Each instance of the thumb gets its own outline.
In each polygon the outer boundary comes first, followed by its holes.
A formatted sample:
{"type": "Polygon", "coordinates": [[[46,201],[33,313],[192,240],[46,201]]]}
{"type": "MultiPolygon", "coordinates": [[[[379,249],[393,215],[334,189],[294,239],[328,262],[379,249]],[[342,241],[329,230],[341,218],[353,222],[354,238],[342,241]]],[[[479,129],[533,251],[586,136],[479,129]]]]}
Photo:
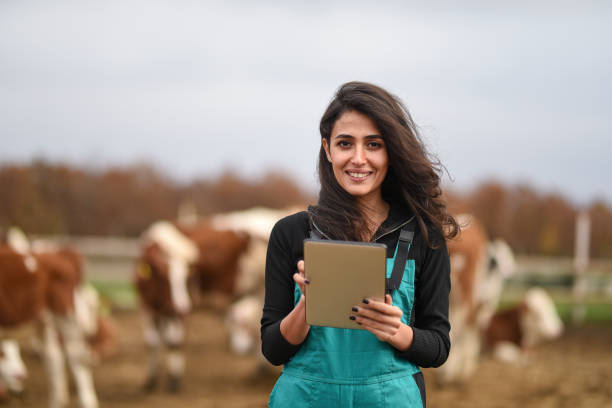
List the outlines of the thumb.
{"type": "Polygon", "coordinates": [[[385,297],[385,302],[387,305],[391,305],[393,304],[392,301],[392,296],[390,294],[386,294],[385,297]]]}

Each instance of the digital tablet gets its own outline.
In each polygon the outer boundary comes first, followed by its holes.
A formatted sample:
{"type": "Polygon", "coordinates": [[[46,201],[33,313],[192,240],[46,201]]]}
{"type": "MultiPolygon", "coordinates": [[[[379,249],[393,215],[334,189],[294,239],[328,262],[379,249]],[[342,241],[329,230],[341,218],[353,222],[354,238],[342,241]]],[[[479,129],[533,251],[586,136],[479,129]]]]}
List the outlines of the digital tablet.
{"type": "Polygon", "coordinates": [[[349,318],[352,306],[361,304],[364,298],[384,299],[386,286],[386,245],[377,243],[366,243],[328,240],[319,240],[305,239],[304,246],[305,275],[311,282],[305,287],[306,305],[306,322],[310,325],[357,329],[363,328],[349,318]]]}

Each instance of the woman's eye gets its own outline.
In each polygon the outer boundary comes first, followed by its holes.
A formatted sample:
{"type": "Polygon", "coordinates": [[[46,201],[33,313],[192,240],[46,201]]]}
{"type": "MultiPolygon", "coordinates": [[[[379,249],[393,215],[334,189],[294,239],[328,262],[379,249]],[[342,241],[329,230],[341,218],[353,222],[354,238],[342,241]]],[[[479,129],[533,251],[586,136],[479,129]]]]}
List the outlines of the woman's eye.
{"type": "Polygon", "coordinates": [[[374,149],[383,147],[381,142],[369,142],[368,145],[368,147],[374,149]]]}
{"type": "Polygon", "coordinates": [[[348,147],[350,146],[350,142],[344,140],[340,140],[342,141],[339,141],[337,145],[340,147],[348,147]]]}

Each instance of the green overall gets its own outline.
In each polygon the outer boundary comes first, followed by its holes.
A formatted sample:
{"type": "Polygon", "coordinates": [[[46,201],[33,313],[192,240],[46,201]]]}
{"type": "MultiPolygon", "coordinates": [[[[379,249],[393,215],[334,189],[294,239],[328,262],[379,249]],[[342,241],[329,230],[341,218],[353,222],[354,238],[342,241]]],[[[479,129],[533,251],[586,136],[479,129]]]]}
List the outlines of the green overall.
{"type": "MultiPolygon", "coordinates": [[[[419,367],[409,361],[397,357],[392,346],[377,339],[375,335],[365,330],[359,330],[312,326],[307,337],[300,349],[290,361],[286,363],[269,399],[269,407],[287,408],[300,407],[422,407],[421,394],[413,376],[421,371],[419,367]]],[[[408,325],[414,302],[414,287],[415,267],[414,260],[409,259],[406,263],[400,286],[392,295],[393,303],[403,311],[402,322],[408,325]]],[[[386,278],[390,278],[397,251],[396,246],[394,258],[387,258],[386,278]]],[[[299,287],[295,285],[295,304],[299,301],[301,294],[299,287]]]]}

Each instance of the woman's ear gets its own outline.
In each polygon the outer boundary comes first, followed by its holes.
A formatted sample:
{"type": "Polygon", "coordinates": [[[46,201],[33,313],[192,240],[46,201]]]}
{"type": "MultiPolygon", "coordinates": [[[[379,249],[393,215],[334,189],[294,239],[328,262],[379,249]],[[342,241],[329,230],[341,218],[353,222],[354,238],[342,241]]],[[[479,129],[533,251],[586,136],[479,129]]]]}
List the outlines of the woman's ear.
{"type": "Polygon", "coordinates": [[[332,162],[331,157],[330,151],[329,149],[329,145],[326,138],[322,138],[322,145],[326,153],[327,158],[330,163],[332,162]]]}

